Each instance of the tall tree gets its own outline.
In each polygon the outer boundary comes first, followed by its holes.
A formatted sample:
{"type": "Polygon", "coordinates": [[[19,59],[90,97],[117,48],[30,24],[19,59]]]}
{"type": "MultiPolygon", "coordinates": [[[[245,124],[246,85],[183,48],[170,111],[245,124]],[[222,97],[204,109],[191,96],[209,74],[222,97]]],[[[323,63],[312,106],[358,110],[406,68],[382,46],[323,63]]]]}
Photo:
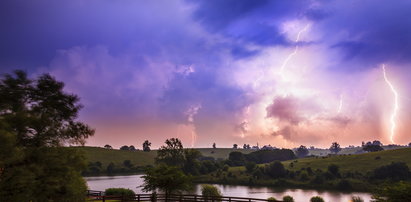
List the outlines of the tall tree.
{"type": "Polygon", "coordinates": [[[183,173],[180,168],[166,165],[162,164],[154,168],[151,168],[147,170],[144,176],[142,176],[144,183],[142,186],[144,191],[148,192],[150,191],[154,192],[158,190],[164,192],[168,196],[173,193],[188,190],[191,186],[190,182],[190,178],[183,173]]]}
{"type": "Polygon", "coordinates": [[[296,154],[297,156],[301,158],[301,157],[305,157],[306,156],[310,153],[309,152],[307,148],[305,146],[301,145],[298,149],[297,147],[296,154]]]}
{"type": "Polygon", "coordinates": [[[340,152],[341,150],[340,146],[337,142],[333,142],[329,149],[332,153],[336,154],[340,152]]]}
{"type": "Polygon", "coordinates": [[[172,139],[167,139],[165,142],[166,146],[161,146],[157,153],[156,162],[159,163],[164,163],[168,165],[175,166],[181,166],[183,165],[185,160],[184,157],[184,153],[183,146],[181,142],[178,138],[170,138],[172,139]]]}
{"type": "Polygon", "coordinates": [[[68,94],[63,91],[64,84],[45,74],[33,80],[28,78],[26,73],[22,71],[15,71],[14,75],[6,74],[0,81],[0,141],[0,148],[7,148],[8,152],[0,154],[0,198],[5,201],[57,201],[61,200],[78,201],[84,201],[84,192],[87,186],[79,173],[86,167],[84,158],[74,149],[60,147],[66,144],[84,144],[86,138],[93,135],[94,131],[84,123],[75,121],[82,106],[78,103],[79,99],[76,95],[68,94]]]}
{"type": "Polygon", "coordinates": [[[148,152],[152,149],[150,149],[151,145],[151,142],[150,142],[147,140],[146,139],[143,143],[143,151],[148,152]]]}

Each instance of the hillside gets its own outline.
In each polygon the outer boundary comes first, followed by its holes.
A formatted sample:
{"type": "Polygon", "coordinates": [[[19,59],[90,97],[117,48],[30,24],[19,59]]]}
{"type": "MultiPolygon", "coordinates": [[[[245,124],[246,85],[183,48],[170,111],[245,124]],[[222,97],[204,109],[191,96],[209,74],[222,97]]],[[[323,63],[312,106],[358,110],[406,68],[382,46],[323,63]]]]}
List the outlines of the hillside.
{"type": "MultiPolygon", "coordinates": [[[[153,150],[149,152],[144,152],[140,150],[136,151],[128,151],[112,149],[106,149],[98,147],[75,147],[80,151],[84,152],[88,162],[96,162],[98,161],[102,163],[102,167],[105,167],[111,162],[117,165],[122,165],[125,160],[130,160],[133,165],[137,166],[154,165],[154,159],[157,154],[157,150],[153,150]]],[[[245,153],[249,153],[253,150],[249,150],[226,148],[219,148],[215,149],[211,148],[197,148],[202,154],[204,156],[212,157],[216,159],[227,159],[230,152],[235,151],[239,151],[245,153]]]]}
{"type": "Polygon", "coordinates": [[[344,172],[350,171],[353,172],[357,171],[361,173],[365,173],[374,169],[380,166],[388,164],[392,162],[399,162],[399,161],[407,163],[408,166],[411,167],[411,148],[400,148],[402,149],[387,150],[383,151],[352,155],[343,155],[327,157],[321,157],[307,158],[295,160],[285,161],[283,163],[286,168],[290,170],[298,170],[304,167],[311,167],[313,170],[318,169],[326,169],[330,164],[334,164],[338,165],[341,171],[344,172]],[[293,167],[290,167],[291,162],[293,162],[293,167]]]}

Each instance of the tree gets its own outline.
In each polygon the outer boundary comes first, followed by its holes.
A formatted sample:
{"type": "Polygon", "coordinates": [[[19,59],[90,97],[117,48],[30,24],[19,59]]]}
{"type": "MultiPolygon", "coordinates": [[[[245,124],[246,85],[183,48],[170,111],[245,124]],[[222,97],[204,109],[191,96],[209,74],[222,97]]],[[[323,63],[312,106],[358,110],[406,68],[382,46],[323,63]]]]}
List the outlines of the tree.
{"type": "Polygon", "coordinates": [[[247,149],[247,145],[245,143],[243,146],[243,149],[247,149]]]}
{"type": "Polygon", "coordinates": [[[215,200],[215,198],[223,197],[220,191],[216,186],[210,185],[202,185],[201,187],[201,191],[203,198],[204,196],[206,201],[207,201],[211,199],[211,201],[218,201],[220,200],[215,200]]]}
{"type": "Polygon", "coordinates": [[[395,201],[402,202],[411,201],[411,183],[409,182],[399,181],[401,182],[395,183],[390,183],[378,188],[377,189],[373,194],[373,197],[374,201],[379,202],[395,201]]]}
{"type": "Polygon", "coordinates": [[[411,143],[410,144],[409,142],[408,147],[411,147],[411,143]]]}
{"type": "Polygon", "coordinates": [[[213,143],[212,147],[215,149],[216,149],[216,143],[213,143]]]}
{"type": "Polygon", "coordinates": [[[103,147],[106,149],[112,149],[112,146],[107,144],[103,147]]]}
{"type": "Polygon", "coordinates": [[[228,159],[232,166],[239,166],[244,165],[245,161],[245,158],[243,153],[241,152],[233,151],[235,152],[231,152],[229,153],[229,157],[228,159]]]}
{"type": "Polygon", "coordinates": [[[13,75],[7,73],[0,81],[0,150],[7,149],[7,152],[0,154],[0,198],[5,201],[84,201],[84,193],[87,187],[80,174],[86,167],[86,163],[84,157],[74,149],[60,146],[66,144],[84,144],[86,139],[94,134],[94,130],[85,124],[76,120],[78,113],[82,106],[78,103],[79,97],[63,92],[64,84],[56,80],[48,74],[41,75],[36,79],[29,79],[24,71],[15,71],[13,75]]]}
{"type": "Polygon", "coordinates": [[[129,150],[129,147],[127,145],[123,145],[125,146],[120,147],[120,150],[129,150]]]}
{"type": "Polygon", "coordinates": [[[163,192],[168,196],[173,193],[188,190],[191,186],[190,182],[190,178],[183,173],[180,168],[167,165],[163,164],[156,167],[148,169],[143,177],[144,182],[142,186],[144,192],[151,192],[149,191],[155,192],[159,190],[163,192]]]}
{"type": "Polygon", "coordinates": [[[378,144],[367,144],[365,145],[364,145],[362,149],[365,151],[369,152],[373,152],[385,150],[378,144]]]}
{"type": "Polygon", "coordinates": [[[151,144],[152,143],[147,140],[145,140],[143,144],[143,151],[148,152],[152,149],[150,149],[151,144]]]}
{"type": "Polygon", "coordinates": [[[296,154],[297,156],[301,158],[302,157],[303,157],[307,156],[309,152],[307,148],[305,146],[301,145],[298,149],[297,147],[296,154]]]}
{"type": "Polygon", "coordinates": [[[130,160],[124,160],[123,163],[124,166],[128,168],[132,168],[133,166],[133,165],[130,160]]]}
{"type": "Polygon", "coordinates": [[[270,176],[274,178],[278,178],[286,176],[287,172],[282,163],[278,161],[276,161],[271,163],[265,167],[265,173],[270,176]]]}
{"type": "Polygon", "coordinates": [[[329,149],[332,153],[336,154],[340,152],[341,150],[340,146],[337,142],[333,142],[330,148],[329,149]]]}
{"type": "Polygon", "coordinates": [[[161,146],[157,153],[156,162],[157,163],[164,163],[171,166],[182,166],[184,163],[184,153],[183,146],[181,142],[178,138],[170,138],[172,139],[167,139],[165,142],[166,146],[161,146]]]}
{"type": "Polygon", "coordinates": [[[382,179],[401,180],[405,180],[409,179],[411,175],[409,169],[409,168],[406,163],[402,162],[392,162],[391,164],[382,166],[375,169],[374,168],[373,174],[373,178],[378,179],[382,179]]]}
{"type": "Polygon", "coordinates": [[[201,152],[195,149],[188,149],[184,150],[184,155],[185,159],[184,163],[183,170],[186,174],[190,174],[195,175],[199,174],[200,164],[199,158],[203,157],[202,156],[201,152]]]}
{"type": "Polygon", "coordinates": [[[132,145],[130,145],[129,148],[130,151],[136,151],[136,148],[132,145]]]}
{"type": "Polygon", "coordinates": [[[238,145],[237,144],[233,144],[233,149],[237,149],[238,145]]]}

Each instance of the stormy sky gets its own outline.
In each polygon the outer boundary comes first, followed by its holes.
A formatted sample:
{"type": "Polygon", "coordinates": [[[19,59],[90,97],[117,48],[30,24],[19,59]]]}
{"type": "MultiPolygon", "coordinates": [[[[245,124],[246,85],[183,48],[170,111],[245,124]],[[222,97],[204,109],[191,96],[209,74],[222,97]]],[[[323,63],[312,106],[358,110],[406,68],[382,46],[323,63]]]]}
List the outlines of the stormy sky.
{"type": "Polygon", "coordinates": [[[84,106],[79,118],[97,130],[95,136],[89,139],[87,145],[98,146],[109,144],[115,147],[132,144],[140,148],[143,141],[149,139],[155,147],[161,146],[166,138],[175,137],[181,138],[185,147],[210,147],[214,142],[221,147],[229,147],[233,144],[270,145],[281,147],[292,147],[301,145],[327,147],[335,140],[344,146],[377,139],[386,144],[404,144],[410,142],[411,108],[411,79],[411,1],[365,0],[328,1],[324,0],[199,0],[125,0],[121,1],[101,0],[76,0],[64,1],[42,0],[1,0],[0,5],[0,74],[9,73],[16,68],[24,70],[34,77],[43,73],[49,73],[66,84],[65,91],[79,95],[84,106]],[[386,71],[384,78],[383,65],[386,71]]]}

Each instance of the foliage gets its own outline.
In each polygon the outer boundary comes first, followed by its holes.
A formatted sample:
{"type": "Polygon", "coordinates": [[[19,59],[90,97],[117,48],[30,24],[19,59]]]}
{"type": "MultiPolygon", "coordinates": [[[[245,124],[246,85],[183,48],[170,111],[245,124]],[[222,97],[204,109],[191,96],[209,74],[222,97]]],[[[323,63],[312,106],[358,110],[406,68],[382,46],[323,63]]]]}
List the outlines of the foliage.
{"type": "Polygon", "coordinates": [[[270,202],[274,202],[279,201],[277,200],[273,197],[269,197],[267,200],[270,202]]]}
{"type": "Polygon", "coordinates": [[[188,149],[184,150],[184,161],[183,170],[186,174],[190,174],[195,175],[199,174],[199,172],[201,165],[199,160],[198,159],[203,156],[202,155],[198,150],[192,149],[188,149]]]}
{"type": "Polygon", "coordinates": [[[261,150],[250,153],[245,155],[245,157],[247,161],[251,161],[257,163],[257,164],[268,163],[275,161],[282,161],[289,160],[297,158],[296,157],[293,151],[289,149],[274,149],[272,150],[261,150]]]}
{"type": "Polygon", "coordinates": [[[145,174],[142,178],[144,179],[144,183],[142,186],[144,191],[146,192],[159,190],[163,192],[167,195],[177,192],[188,190],[190,187],[190,178],[183,173],[178,167],[169,166],[162,164],[156,167],[148,169],[145,174]]]}
{"type": "Polygon", "coordinates": [[[172,139],[168,139],[165,141],[166,145],[165,146],[161,146],[160,148],[157,152],[156,162],[159,163],[164,163],[171,166],[183,166],[184,162],[184,153],[183,146],[181,142],[178,138],[170,138],[172,139]]]}
{"type": "Polygon", "coordinates": [[[373,197],[375,202],[389,202],[393,201],[398,202],[407,202],[411,201],[411,183],[409,182],[404,182],[403,181],[393,184],[388,184],[378,189],[373,193],[373,197]]]}
{"type": "Polygon", "coordinates": [[[333,164],[329,165],[327,169],[328,169],[328,173],[329,171],[333,176],[338,177],[340,177],[339,168],[337,165],[333,164]]]}
{"type": "Polygon", "coordinates": [[[384,179],[401,180],[405,180],[409,178],[410,177],[410,173],[409,168],[404,162],[392,162],[391,164],[379,167],[374,170],[373,174],[373,178],[378,179],[384,179]]]}
{"type": "Polygon", "coordinates": [[[111,145],[106,144],[104,147],[106,149],[113,149],[111,145]]]}
{"type": "Polygon", "coordinates": [[[311,202],[324,202],[324,199],[322,197],[318,196],[315,196],[311,198],[310,201],[311,202]]]}
{"type": "Polygon", "coordinates": [[[84,144],[86,138],[93,135],[94,131],[85,124],[76,120],[79,111],[82,107],[77,96],[63,92],[64,84],[56,80],[48,74],[41,75],[36,79],[29,79],[26,73],[21,71],[15,71],[14,75],[6,74],[0,82],[0,157],[0,199],[7,201],[44,201],[57,200],[84,201],[84,192],[87,186],[79,173],[87,166],[82,154],[70,148],[63,148],[59,146],[66,144],[84,144]]]}
{"type": "Polygon", "coordinates": [[[351,202],[364,202],[364,201],[361,197],[357,196],[352,196],[351,198],[351,202]]]}
{"type": "Polygon", "coordinates": [[[127,145],[123,145],[125,146],[120,147],[120,150],[129,150],[129,147],[127,145]]]}
{"type": "MultiPolygon", "coordinates": [[[[211,198],[222,197],[222,195],[220,191],[216,186],[210,185],[205,185],[205,184],[201,186],[201,190],[202,196],[204,196],[206,199],[211,198]]],[[[217,200],[212,200],[215,201],[217,200]]]]}
{"type": "Polygon", "coordinates": [[[373,152],[385,150],[379,145],[375,144],[366,144],[368,145],[364,145],[362,149],[365,151],[369,152],[373,152]]]}
{"type": "Polygon", "coordinates": [[[233,144],[233,149],[237,149],[238,148],[238,144],[233,144]]]}
{"type": "Polygon", "coordinates": [[[148,152],[152,149],[150,149],[151,144],[152,143],[147,140],[146,139],[143,143],[143,151],[148,152]]]}
{"type": "Polygon", "coordinates": [[[283,200],[285,202],[294,202],[294,198],[291,196],[287,196],[289,195],[285,196],[284,195],[283,200]]]}
{"type": "Polygon", "coordinates": [[[307,156],[309,152],[307,148],[305,146],[301,145],[298,149],[297,147],[296,154],[297,156],[301,158],[307,156]]]}
{"type": "Polygon", "coordinates": [[[277,161],[271,163],[265,167],[265,173],[270,176],[274,178],[276,178],[285,177],[287,173],[286,170],[281,162],[277,161]]]}
{"type": "Polygon", "coordinates": [[[132,145],[130,145],[129,148],[130,151],[136,151],[136,148],[132,145]]]}
{"type": "Polygon", "coordinates": [[[340,180],[337,184],[337,188],[340,190],[350,190],[352,187],[351,183],[347,180],[345,179],[340,180]]]}
{"type": "Polygon", "coordinates": [[[341,150],[340,146],[337,142],[333,142],[329,149],[332,153],[336,154],[340,152],[341,150]]]}
{"type": "Polygon", "coordinates": [[[123,188],[109,188],[105,190],[105,194],[109,196],[132,196],[136,195],[134,191],[129,189],[123,188]]]}
{"type": "Polygon", "coordinates": [[[245,166],[248,173],[252,173],[257,166],[257,164],[253,162],[247,162],[245,166]]]}
{"type": "Polygon", "coordinates": [[[242,152],[238,152],[234,151],[229,154],[229,159],[228,157],[229,162],[228,163],[232,166],[239,166],[244,165],[245,162],[245,158],[243,153],[242,152]]]}

